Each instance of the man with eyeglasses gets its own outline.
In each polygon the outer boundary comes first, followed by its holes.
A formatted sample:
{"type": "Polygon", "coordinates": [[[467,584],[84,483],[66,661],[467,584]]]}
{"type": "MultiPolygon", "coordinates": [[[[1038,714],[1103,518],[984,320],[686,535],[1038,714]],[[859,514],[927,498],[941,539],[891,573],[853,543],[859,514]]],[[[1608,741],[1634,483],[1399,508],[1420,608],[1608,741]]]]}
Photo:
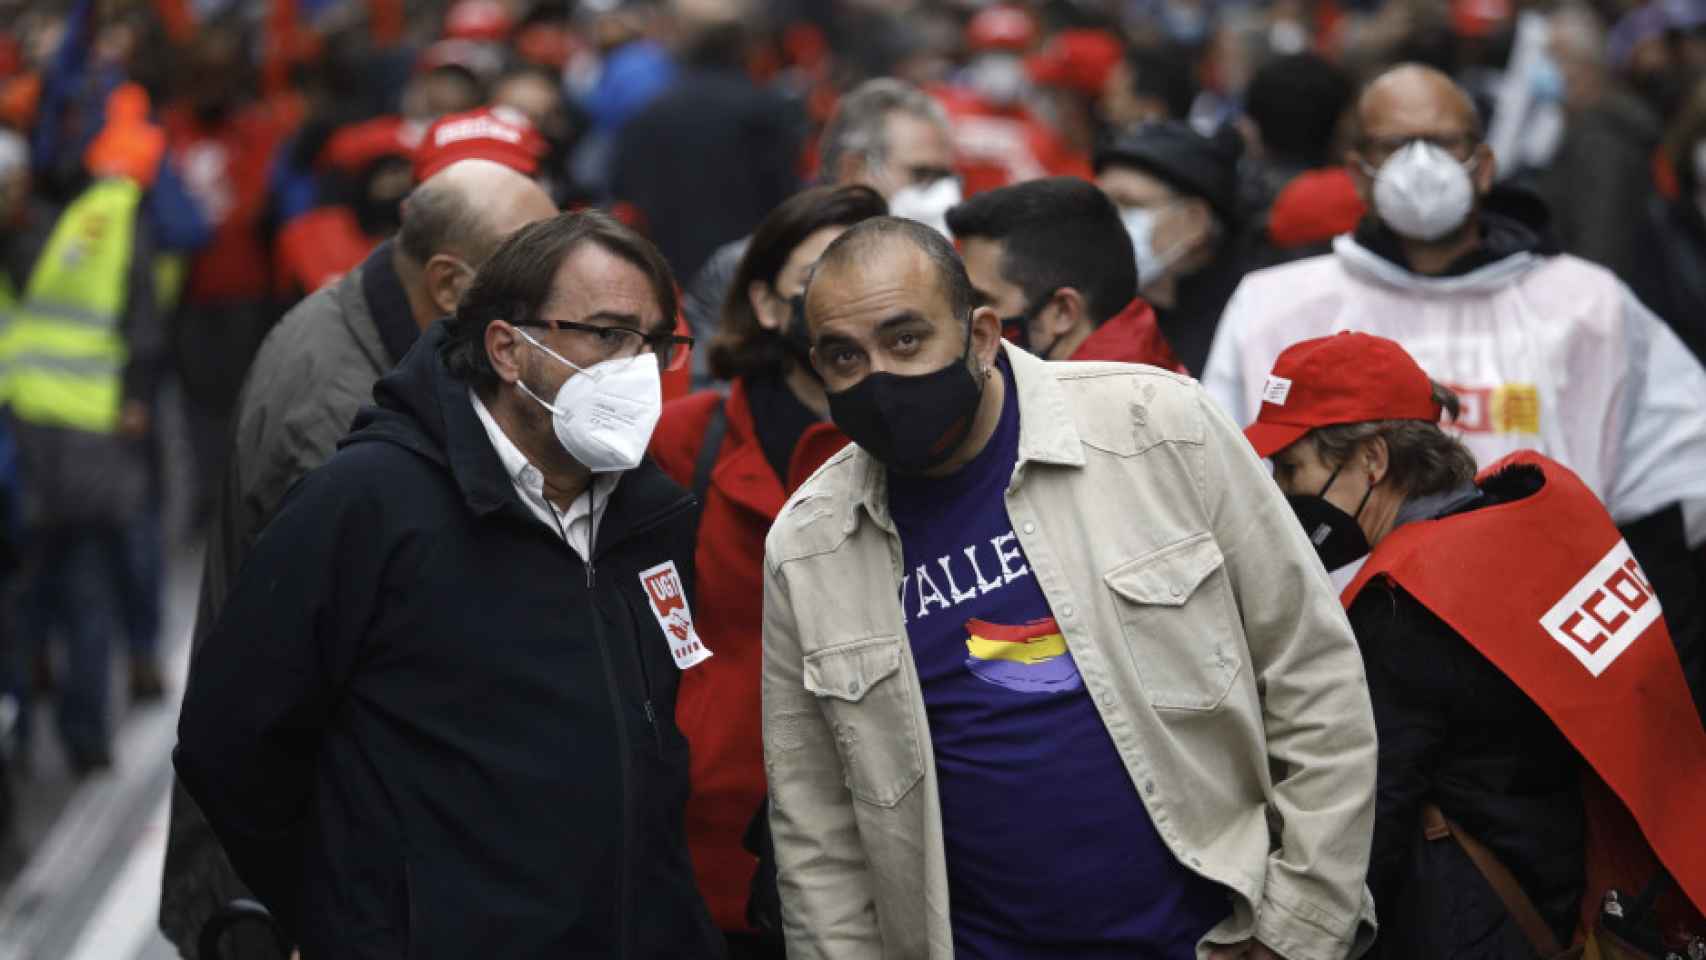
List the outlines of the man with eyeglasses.
{"type": "Polygon", "coordinates": [[[1358,138],[1346,161],[1372,213],[1355,232],[1336,239],[1333,253],[1249,274],[1225,310],[1203,380],[1208,390],[1239,422],[1250,424],[1264,401],[1284,405],[1290,383],[1268,376],[1276,357],[1290,344],[1351,328],[1395,340],[1460,397],[1464,408],[1453,427],[1483,466],[1525,447],[1539,451],[1575,471],[1607,506],[1657,590],[1698,701],[1702,691],[1702,586],[1691,555],[1706,543],[1706,372],[1673,333],[1609,271],[1559,251],[1545,231],[1546,212],[1537,197],[1495,186],[1496,162],[1469,97],[1447,77],[1431,68],[1405,64],[1378,76],[1363,92],[1355,110],[1358,138]]]}
{"type": "Polygon", "coordinates": [[[661,407],[659,371],[686,364],[692,340],[672,334],[677,298],[670,270],[651,243],[601,213],[562,214],[518,231],[483,265],[453,316],[430,327],[394,372],[381,379],[338,454],[296,486],[251,552],[186,692],[175,765],[244,879],[306,956],[695,958],[721,956],[722,944],[696,889],[682,830],[688,748],[674,721],[678,675],[712,656],[695,630],[690,600],[693,499],[642,456],[661,407]]]}
{"type": "MultiPolygon", "coordinates": [[[[211,519],[192,650],[200,651],[256,538],[293,483],[331,457],[358,409],[370,398],[374,383],[405,356],[424,328],[456,308],[477,269],[514,230],[557,213],[551,198],[523,171],[491,159],[500,156],[514,164],[516,152],[508,142],[470,139],[454,145],[456,156],[427,157],[420,183],[405,199],[399,235],[379,245],[363,263],[293,307],[262,343],[249,369],[234,409],[220,487],[211,519]]],[[[163,932],[182,949],[191,951],[208,916],[244,892],[203,817],[182,790],[174,791],[159,918],[163,932]]],[[[248,933],[237,930],[231,938],[244,957],[267,960],[271,943],[247,941],[248,933]]]]}
{"type": "MultiPolygon", "coordinates": [[[[905,81],[885,76],[867,81],[841,98],[820,139],[819,181],[826,184],[868,186],[883,196],[892,214],[924,222],[946,235],[945,212],[963,197],[955,166],[956,155],[946,110],[929,94],[905,81]]],[[[722,309],[750,240],[749,235],[724,244],[705,262],[684,291],[683,311],[697,340],[707,343],[720,327],[722,309]]],[[[694,389],[703,389],[713,381],[702,350],[694,366],[694,389]]]]}

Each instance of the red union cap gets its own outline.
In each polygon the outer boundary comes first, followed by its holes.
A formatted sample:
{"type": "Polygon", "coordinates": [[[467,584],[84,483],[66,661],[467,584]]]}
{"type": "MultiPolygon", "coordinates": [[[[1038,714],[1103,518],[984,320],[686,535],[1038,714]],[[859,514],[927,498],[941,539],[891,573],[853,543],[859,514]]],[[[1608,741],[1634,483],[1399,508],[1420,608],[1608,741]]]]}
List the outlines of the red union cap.
{"type": "Polygon", "coordinates": [[[507,38],[513,25],[509,14],[503,3],[493,0],[460,0],[450,7],[446,16],[444,33],[447,37],[485,42],[500,42],[507,38]]]}
{"type": "Polygon", "coordinates": [[[544,139],[519,112],[500,107],[483,107],[474,110],[445,116],[429,127],[414,153],[413,162],[415,183],[421,183],[452,163],[466,159],[484,159],[502,164],[530,177],[535,173],[547,149],[544,139]]]}
{"type": "Polygon", "coordinates": [[[1437,423],[1443,410],[1433,398],[1431,380],[1408,353],[1393,340],[1347,330],[1331,336],[1302,341],[1287,348],[1279,355],[1262,391],[1262,404],[1256,421],[1244,433],[1260,457],[1270,457],[1318,427],[1381,420],[1419,420],[1437,423]]]}
{"type": "Polygon", "coordinates": [[[1027,59],[1027,67],[1033,80],[1038,84],[1066,88],[1093,98],[1100,97],[1110,74],[1124,58],[1124,47],[1121,40],[1109,31],[1098,29],[1067,29],[1059,32],[1051,38],[1043,50],[1027,59]]]}
{"type": "Polygon", "coordinates": [[[1024,8],[1009,4],[999,4],[982,10],[973,17],[966,27],[967,47],[974,52],[1003,50],[1019,53],[1027,52],[1036,42],[1038,31],[1036,21],[1024,8]]]}

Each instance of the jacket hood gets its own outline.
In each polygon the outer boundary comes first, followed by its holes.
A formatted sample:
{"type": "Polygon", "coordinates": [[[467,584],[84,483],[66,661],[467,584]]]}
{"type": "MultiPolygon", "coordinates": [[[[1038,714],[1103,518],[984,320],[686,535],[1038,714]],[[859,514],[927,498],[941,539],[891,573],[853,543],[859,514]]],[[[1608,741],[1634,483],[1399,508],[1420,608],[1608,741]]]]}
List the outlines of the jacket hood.
{"type": "Polygon", "coordinates": [[[1549,211],[1542,200],[1529,190],[1500,185],[1483,198],[1479,213],[1482,243],[1450,265],[1441,275],[1424,275],[1413,272],[1403,252],[1401,238],[1373,216],[1366,218],[1353,235],[1340,236],[1334,243],[1334,251],[1350,271],[1372,281],[1406,290],[1438,293],[1486,291],[1501,288],[1561,249],[1551,231],[1549,211]]]}
{"type": "Polygon", "coordinates": [[[340,442],[340,447],[367,442],[386,442],[403,448],[452,473],[471,507],[478,513],[488,513],[515,499],[514,489],[468,399],[469,385],[451,376],[441,355],[447,340],[447,325],[442,320],[429,327],[396,367],[377,382],[373,392],[374,403],[359,410],[349,435],[340,442]]]}

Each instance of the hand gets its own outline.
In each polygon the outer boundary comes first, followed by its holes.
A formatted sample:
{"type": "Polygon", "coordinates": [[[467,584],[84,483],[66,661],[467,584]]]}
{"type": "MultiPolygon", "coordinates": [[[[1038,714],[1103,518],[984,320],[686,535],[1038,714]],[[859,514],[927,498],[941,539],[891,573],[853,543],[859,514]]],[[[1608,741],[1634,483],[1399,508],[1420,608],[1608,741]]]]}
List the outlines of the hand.
{"type": "Polygon", "coordinates": [[[1208,960],[1286,960],[1283,957],[1258,941],[1252,939],[1236,945],[1211,947],[1207,953],[1208,960]]]}
{"type": "Polygon", "coordinates": [[[137,400],[129,400],[124,403],[121,409],[118,427],[119,434],[131,439],[136,439],[146,436],[150,426],[150,418],[147,406],[137,400]]]}

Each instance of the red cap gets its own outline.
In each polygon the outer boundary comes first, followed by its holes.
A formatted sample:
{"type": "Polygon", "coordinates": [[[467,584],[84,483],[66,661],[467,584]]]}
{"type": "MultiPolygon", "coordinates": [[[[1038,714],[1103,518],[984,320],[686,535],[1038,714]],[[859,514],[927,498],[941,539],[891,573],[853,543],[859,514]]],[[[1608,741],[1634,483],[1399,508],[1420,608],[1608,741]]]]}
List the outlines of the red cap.
{"type": "Polygon", "coordinates": [[[1392,340],[1358,332],[1346,331],[1335,335],[1302,341],[1281,352],[1262,392],[1263,402],[1256,421],[1244,433],[1260,457],[1270,457],[1317,427],[1382,420],[1419,420],[1438,423],[1443,408],[1433,399],[1431,380],[1404,349],[1392,340]]]}
{"type": "Polygon", "coordinates": [[[1072,29],[1061,31],[1051,39],[1042,51],[1026,61],[1032,80],[1041,85],[1066,88],[1091,97],[1101,97],[1109,76],[1124,57],[1124,49],[1120,39],[1108,31],[1097,29],[1072,29]]]}
{"type": "Polygon", "coordinates": [[[1034,18],[1021,7],[1003,4],[986,8],[975,15],[968,24],[966,36],[968,48],[975,52],[1004,50],[1019,53],[1026,53],[1036,42],[1038,31],[1034,18]]]}
{"type": "Polygon", "coordinates": [[[446,37],[484,42],[498,42],[507,39],[513,24],[507,9],[497,0],[458,0],[447,12],[444,32],[446,37]]]}
{"type": "Polygon", "coordinates": [[[419,138],[419,128],[394,115],[387,115],[339,128],[329,138],[318,155],[316,165],[355,174],[386,157],[410,158],[419,138]]]}
{"type": "Polygon", "coordinates": [[[1327,242],[1339,235],[1354,230],[1367,211],[1348,170],[1340,166],[1307,171],[1298,175],[1281,190],[1271,206],[1268,218],[1268,235],[1274,246],[1283,250],[1327,242]]]}
{"type": "Polygon", "coordinates": [[[430,126],[414,153],[414,178],[417,183],[423,182],[452,163],[466,159],[482,159],[497,162],[530,177],[537,171],[540,160],[547,151],[547,143],[519,112],[502,107],[484,107],[473,110],[445,116],[430,126]]]}

